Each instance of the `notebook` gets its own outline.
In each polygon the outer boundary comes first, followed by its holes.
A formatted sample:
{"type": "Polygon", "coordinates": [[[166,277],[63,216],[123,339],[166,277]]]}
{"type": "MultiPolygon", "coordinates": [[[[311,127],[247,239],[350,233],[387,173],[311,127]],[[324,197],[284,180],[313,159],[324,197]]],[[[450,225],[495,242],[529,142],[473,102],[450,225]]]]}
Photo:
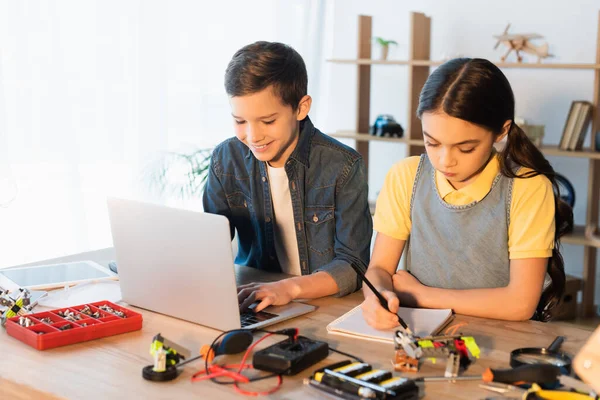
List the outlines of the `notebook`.
{"type": "MultiPolygon", "coordinates": [[[[360,305],[329,324],[326,327],[328,333],[381,342],[390,343],[394,343],[394,335],[397,328],[385,330],[378,330],[369,326],[363,317],[360,305]]],[[[404,308],[400,307],[398,314],[405,321],[415,336],[423,337],[432,335],[437,333],[453,319],[453,311],[450,309],[432,309],[404,308]]]]}

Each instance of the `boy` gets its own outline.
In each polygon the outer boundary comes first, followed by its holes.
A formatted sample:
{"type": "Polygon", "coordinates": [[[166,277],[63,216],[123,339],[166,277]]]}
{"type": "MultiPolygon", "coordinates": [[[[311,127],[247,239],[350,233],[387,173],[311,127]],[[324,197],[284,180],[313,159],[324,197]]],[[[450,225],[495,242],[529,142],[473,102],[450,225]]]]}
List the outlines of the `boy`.
{"type": "Polygon", "coordinates": [[[271,283],[253,283],[237,288],[241,311],[260,299],[254,311],[258,312],[270,305],[284,305],[297,298],[314,298],[336,294],[341,297],[359,288],[359,278],[350,264],[365,270],[368,265],[372,225],[367,199],[368,193],[366,170],[361,156],[355,151],[318,131],[308,117],[312,99],[307,94],[307,73],[303,59],[294,49],[281,43],[257,42],[246,46],[235,53],[225,72],[225,88],[230,100],[236,136],[222,143],[214,150],[203,199],[204,211],[226,216],[230,222],[232,238],[237,228],[239,248],[235,263],[273,272],[283,272],[297,276],[271,283]]]}

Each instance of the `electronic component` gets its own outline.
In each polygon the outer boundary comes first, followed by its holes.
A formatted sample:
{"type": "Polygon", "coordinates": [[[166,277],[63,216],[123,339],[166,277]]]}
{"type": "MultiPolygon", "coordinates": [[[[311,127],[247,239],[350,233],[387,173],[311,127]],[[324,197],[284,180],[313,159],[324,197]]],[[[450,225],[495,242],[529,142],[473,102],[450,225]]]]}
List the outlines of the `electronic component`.
{"type": "Polygon", "coordinates": [[[363,399],[361,398],[387,400],[417,400],[419,392],[418,387],[414,381],[401,377],[393,377],[390,371],[374,369],[368,363],[358,363],[346,360],[318,370],[309,378],[304,381],[304,383],[325,392],[342,398],[363,399]],[[356,375],[355,372],[361,369],[368,371],[356,375]]]}
{"type": "MultiPolygon", "coordinates": [[[[9,290],[3,290],[0,286],[0,306],[5,308],[0,315],[0,322],[3,327],[8,319],[17,316],[24,316],[31,313],[31,292],[27,289],[21,288],[14,292],[17,295],[9,295],[9,290]]],[[[22,326],[31,326],[29,325],[25,325],[20,322],[18,323],[22,326]]]]}
{"type": "Polygon", "coordinates": [[[181,359],[189,358],[190,354],[189,350],[165,338],[159,333],[154,337],[150,347],[150,352],[154,360],[154,364],[143,368],[142,374],[145,380],[160,381],[172,380],[178,376],[177,365],[181,359]]]}
{"type": "Polygon", "coordinates": [[[253,368],[261,370],[286,375],[294,375],[307,368],[313,365],[327,357],[329,353],[329,347],[327,343],[310,339],[300,335],[297,339],[292,338],[284,340],[257,352],[253,356],[253,368]]]}
{"type": "Polygon", "coordinates": [[[423,338],[416,337],[403,330],[397,330],[394,337],[395,347],[395,356],[392,362],[396,371],[409,372],[417,372],[419,369],[419,361],[423,358],[437,359],[438,357],[447,359],[445,376],[449,378],[456,378],[460,370],[464,370],[471,364],[471,356],[478,358],[480,351],[473,337],[468,336],[454,335],[422,337],[423,338]]]}

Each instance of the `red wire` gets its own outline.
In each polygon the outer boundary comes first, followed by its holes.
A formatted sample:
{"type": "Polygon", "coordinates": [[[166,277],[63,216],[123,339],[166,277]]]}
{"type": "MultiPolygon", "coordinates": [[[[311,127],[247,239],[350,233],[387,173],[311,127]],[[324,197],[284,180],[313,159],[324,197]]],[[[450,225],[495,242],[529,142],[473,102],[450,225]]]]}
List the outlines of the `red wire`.
{"type": "MultiPolygon", "coordinates": [[[[278,375],[278,380],[277,385],[273,388],[265,392],[256,392],[246,391],[242,389],[238,386],[238,382],[234,383],[234,389],[239,393],[243,395],[250,396],[258,396],[267,395],[271,394],[275,392],[281,387],[282,383],[282,379],[281,375],[278,375]]],[[[270,336],[274,334],[268,333],[250,346],[247,350],[240,364],[240,369],[236,372],[240,373],[244,367],[245,362],[250,353],[256,345],[270,336]]]]}
{"type": "Polygon", "coordinates": [[[237,382],[233,385],[235,390],[239,393],[243,395],[250,396],[258,396],[269,395],[275,393],[281,387],[282,383],[282,377],[283,376],[279,375],[277,376],[278,380],[277,385],[273,388],[267,391],[263,392],[254,392],[246,391],[242,389],[239,387],[237,382]]]}
{"type": "Polygon", "coordinates": [[[240,369],[236,372],[240,373],[242,370],[246,360],[248,356],[253,349],[257,345],[262,341],[269,337],[273,335],[273,333],[267,333],[267,334],[258,340],[249,347],[244,355],[242,360],[240,364],[241,364],[240,369]]]}
{"type": "MultiPolygon", "coordinates": [[[[233,364],[220,366],[220,369],[233,369],[238,368],[237,373],[233,374],[240,374],[243,369],[253,369],[253,366],[245,363],[252,350],[263,340],[272,335],[272,333],[268,333],[250,346],[245,353],[240,364],[233,364]]],[[[272,394],[280,388],[282,384],[282,376],[278,374],[278,381],[276,387],[264,392],[259,392],[245,391],[237,385],[244,382],[236,381],[233,384],[234,389],[240,394],[248,396],[259,396],[272,394]]],[[[192,381],[198,381],[219,376],[227,376],[221,372],[212,372],[211,370],[213,366],[209,366],[208,371],[204,370],[195,373],[192,377],[192,381]],[[208,374],[201,377],[196,377],[204,372],[208,374]]],[[[235,380],[237,379],[232,376],[229,377],[235,380]]]]}

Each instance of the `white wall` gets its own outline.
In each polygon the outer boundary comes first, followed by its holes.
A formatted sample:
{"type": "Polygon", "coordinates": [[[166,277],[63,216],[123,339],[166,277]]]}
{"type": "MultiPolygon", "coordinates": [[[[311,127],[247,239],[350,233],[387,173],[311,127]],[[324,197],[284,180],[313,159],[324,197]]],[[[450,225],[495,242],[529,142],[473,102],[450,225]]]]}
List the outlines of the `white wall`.
{"type": "MultiPolygon", "coordinates": [[[[472,0],[445,1],[423,0],[392,1],[388,0],[347,0],[335,2],[333,48],[328,58],[356,58],[357,24],[358,14],[373,16],[373,35],[395,40],[400,44],[390,50],[390,59],[407,59],[409,49],[409,13],[413,11],[422,12],[431,18],[431,58],[436,60],[460,55],[498,60],[505,50],[501,47],[494,51],[495,40],[492,35],[502,33],[508,22],[512,23],[510,32],[517,33],[534,32],[544,35],[550,46],[550,52],[556,56],[551,62],[594,63],[600,2],[589,0],[550,3],[543,1],[520,1],[484,2],[472,0]]],[[[528,122],[546,125],[545,144],[558,144],[571,100],[592,99],[593,72],[573,70],[537,70],[509,69],[504,71],[512,85],[516,99],[518,116],[523,116],[528,122]]],[[[328,111],[314,123],[325,132],[355,128],[356,110],[356,65],[327,64],[327,95],[322,99],[316,99],[316,105],[326,102],[328,111]]],[[[371,109],[371,122],[377,114],[390,113],[405,127],[407,119],[407,93],[408,75],[406,66],[372,66],[371,109]]],[[[569,178],[576,188],[575,222],[582,225],[585,221],[587,190],[587,175],[588,163],[586,159],[549,157],[555,169],[569,178]]],[[[403,145],[371,143],[371,152],[369,178],[371,199],[375,198],[382,185],[387,169],[406,154],[403,145]]],[[[583,251],[581,246],[563,245],[567,273],[582,276],[583,251]]],[[[600,303],[600,279],[596,280],[596,303],[600,303]]],[[[373,57],[378,57],[378,47],[373,44],[373,57]]]]}
{"type": "MultiPolygon", "coordinates": [[[[322,33],[334,3],[317,0],[231,0],[214,2],[187,0],[129,0],[125,2],[100,0],[34,0],[20,1],[0,0],[0,268],[112,246],[105,196],[128,197],[171,204],[171,198],[149,191],[149,173],[166,150],[186,152],[212,146],[233,135],[229,103],[223,85],[224,71],[234,51],[257,40],[280,41],[290,44],[303,55],[312,78],[309,83],[312,93],[319,93],[319,70],[325,63],[322,51],[331,42],[322,33]]],[[[172,205],[200,208],[200,200],[176,201],[172,205]]]]}

